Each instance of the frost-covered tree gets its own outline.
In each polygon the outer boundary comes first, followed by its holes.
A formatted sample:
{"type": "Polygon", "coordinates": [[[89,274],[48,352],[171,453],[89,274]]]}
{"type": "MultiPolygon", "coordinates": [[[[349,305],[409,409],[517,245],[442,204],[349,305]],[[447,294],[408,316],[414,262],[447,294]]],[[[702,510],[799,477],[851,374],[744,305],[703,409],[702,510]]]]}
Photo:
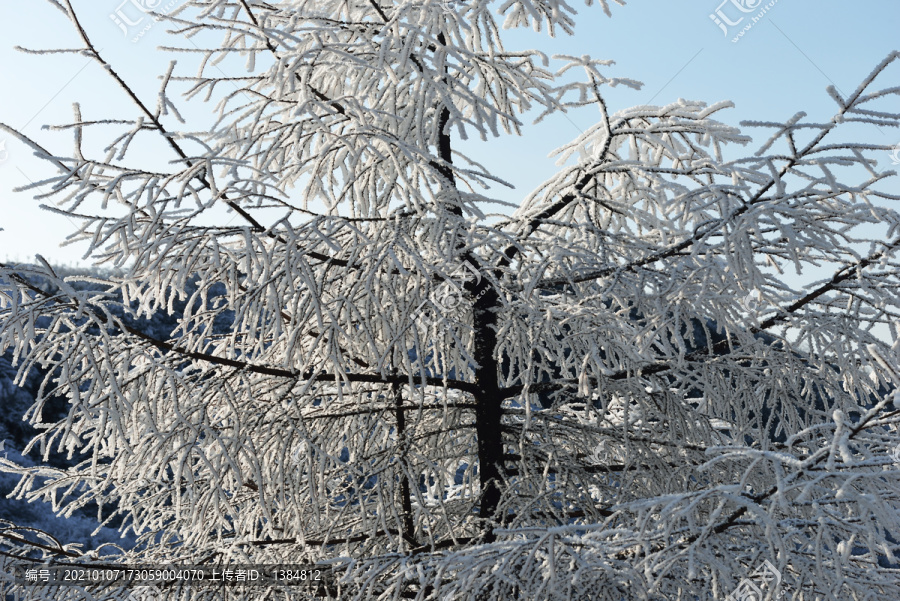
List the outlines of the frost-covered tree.
{"type": "MultiPolygon", "coordinates": [[[[46,425],[34,444],[79,458],[71,469],[2,465],[20,476],[19,496],[50,500],[61,513],[91,502],[120,511],[139,546],[86,553],[78,547],[5,529],[3,557],[42,554],[74,563],[310,563],[333,568],[334,582],[316,594],[341,599],[715,600],[758,585],[766,598],[819,599],[900,598],[900,466],[891,453],[900,441],[900,369],[900,214],[891,208],[887,147],[865,141],[875,128],[897,128],[897,51],[885,59],[848,97],[829,89],[837,109],[829,121],[745,122],[773,133],[752,155],[735,152],[752,139],[713,117],[730,104],[686,101],[612,111],[603,100],[604,86],[636,83],[604,76],[611,62],[582,57],[548,58],[539,51],[510,51],[501,44],[503,26],[573,32],[575,10],[558,0],[284,0],[189,0],[167,17],[192,43],[171,50],[199,60],[199,69],[168,68],[156,98],[145,98],[96,49],[69,0],[48,0],[73,23],[82,46],[64,50],[96,59],[135,107],[130,121],[107,119],[101,107],[77,108],[73,123],[57,128],[75,136],[73,152],[52,151],[3,125],[58,171],[37,184],[79,227],[95,261],[116,270],[86,287],[48,266],[3,266],[0,351],[14,350],[22,378],[37,365],[48,373],[31,419],[50,394],[67,396],[68,417],[46,425]],[[598,123],[561,150],[560,172],[512,208],[488,194],[499,179],[460,152],[460,140],[520,133],[525,113],[544,115],[590,104],[598,109],[598,123]],[[176,300],[186,307],[170,332],[150,332],[136,321],[172,312],[176,300]],[[190,125],[183,106],[208,102],[212,121],[190,125]],[[171,155],[165,168],[149,166],[145,151],[163,141],[171,155]]],[[[82,589],[14,588],[30,598],[81,599],[82,589]]],[[[215,594],[195,587],[180,592],[184,598],[215,594]]],[[[274,589],[267,598],[303,597],[274,589]]]]}

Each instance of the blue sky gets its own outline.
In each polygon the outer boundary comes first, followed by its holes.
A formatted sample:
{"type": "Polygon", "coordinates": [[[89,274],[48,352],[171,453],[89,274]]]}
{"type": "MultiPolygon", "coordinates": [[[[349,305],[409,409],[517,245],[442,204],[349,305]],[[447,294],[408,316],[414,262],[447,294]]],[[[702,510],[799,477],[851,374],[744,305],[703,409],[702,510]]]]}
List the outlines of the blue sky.
{"type": "MultiPolygon", "coordinates": [[[[569,0],[579,12],[576,36],[549,38],[545,33],[511,32],[508,46],[538,48],[549,54],[587,55],[617,61],[605,74],[644,82],[641,91],[626,88],[606,89],[606,99],[611,112],[639,104],[666,104],[681,98],[711,102],[729,99],[737,106],[718,118],[734,125],[745,119],[784,121],[802,109],[814,120],[829,120],[836,106],[824,91],[829,84],[848,94],[891,50],[900,49],[900,1],[872,0],[856,3],[834,0],[725,0],[647,0],[612,6],[613,18],[607,18],[599,7],[569,0]],[[768,10],[735,44],[734,35],[768,4],[768,10]],[[725,35],[709,15],[733,21],[745,17],[725,35]],[[741,4],[759,9],[745,14],[736,7],[741,4]]],[[[33,48],[76,47],[78,43],[63,15],[41,0],[0,0],[0,57],[4,85],[0,100],[0,122],[19,129],[62,155],[71,150],[71,135],[42,130],[43,125],[70,122],[73,102],[80,102],[87,117],[131,116],[127,101],[96,64],[79,55],[32,56],[14,51],[16,44],[33,48]]],[[[0,131],[0,140],[6,139],[6,154],[0,156],[0,260],[30,261],[38,252],[54,263],[79,263],[84,248],[58,246],[75,227],[64,217],[40,210],[31,193],[12,193],[12,188],[50,176],[49,166],[37,161],[25,147],[0,131]]],[[[547,157],[550,151],[572,139],[597,120],[596,108],[584,108],[566,115],[557,115],[524,130],[523,138],[468,142],[462,149],[494,170],[498,176],[517,185],[515,191],[495,190],[496,196],[515,203],[555,172],[554,160],[547,157]]],[[[124,0],[72,0],[86,29],[119,72],[153,103],[160,73],[170,58],[156,47],[185,43],[165,33],[165,24],[156,25],[135,43],[125,37],[110,17],[124,0]]],[[[871,142],[890,145],[900,144],[900,131],[869,129],[871,142]]],[[[767,137],[763,132],[747,131],[757,139],[767,137]]],[[[162,5],[178,0],[161,0],[162,5]]]]}

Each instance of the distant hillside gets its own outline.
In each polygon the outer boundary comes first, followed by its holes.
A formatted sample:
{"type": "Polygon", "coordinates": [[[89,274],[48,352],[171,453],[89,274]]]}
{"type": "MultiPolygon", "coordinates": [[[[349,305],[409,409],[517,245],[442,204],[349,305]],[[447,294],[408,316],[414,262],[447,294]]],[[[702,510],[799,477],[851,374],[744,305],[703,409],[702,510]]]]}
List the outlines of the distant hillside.
{"type": "MultiPolygon", "coordinates": [[[[68,518],[55,515],[51,505],[40,500],[30,503],[24,500],[7,498],[18,482],[18,475],[0,472],[0,523],[9,522],[17,526],[35,528],[51,534],[61,542],[82,544],[84,549],[93,549],[104,543],[114,543],[127,548],[134,544],[134,537],[130,535],[123,540],[116,528],[102,527],[97,534],[92,534],[99,526],[96,507],[82,509],[68,518]]],[[[38,432],[23,419],[33,404],[42,375],[34,370],[20,388],[14,385],[16,371],[11,364],[11,352],[0,356],[0,437],[3,444],[2,456],[21,465],[30,466],[42,463],[40,449],[33,449],[26,457],[22,454],[28,443],[38,432]]],[[[49,422],[64,419],[67,410],[65,399],[53,399],[43,410],[43,420],[49,422]]],[[[58,453],[50,453],[46,464],[59,468],[63,468],[75,462],[58,453]]]]}
{"type": "MultiPolygon", "coordinates": [[[[115,520],[94,534],[99,526],[96,505],[79,510],[69,517],[55,515],[50,504],[42,501],[29,502],[7,497],[14,491],[19,479],[17,475],[0,472],[0,527],[15,526],[42,530],[57,538],[60,542],[81,544],[85,550],[96,548],[106,542],[129,548],[135,544],[135,537],[131,532],[123,539],[115,526],[120,520],[115,520]]],[[[9,351],[0,356],[0,438],[3,444],[1,455],[20,465],[29,466],[44,464],[59,468],[74,465],[80,458],[76,456],[70,459],[53,447],[44,463],[40,447],[33,448],[27,455],[22,455],[28,444],[39,432],[28,423],[27,416],[35,401],[41,384],[48,373],[38,368],[32,369],[20,386],[15,384],[18,367],[13,365],[13,353],[9,351]]],[[[163,340],[171,337],[184,310],[186,302],[175,303],[173,313],[158,312],[152,320],[127,316],[121,306],[112,312],[129,324],[152,336],[163,340]]],[[[68,400],[61,397],[55,397],[47,401],[42,409],[41,422],[52,423],[65,419],[68,413],[68,400]]],[[[58,276],[89,276],[108,275],[93,270],[57,268],[58,276]]],[[[53,283],[32,277],[32,283],[48,292],[53,292],[53,283]]],[[[98,284],[76,282],[72,285],[77,289],[100,288],[98,284]]],[[[230,324],[216,322],[216,333],[227,330],[230,324]]],[[[111,507],[104,507],[103,518],[109,517],[111,507]]]]}

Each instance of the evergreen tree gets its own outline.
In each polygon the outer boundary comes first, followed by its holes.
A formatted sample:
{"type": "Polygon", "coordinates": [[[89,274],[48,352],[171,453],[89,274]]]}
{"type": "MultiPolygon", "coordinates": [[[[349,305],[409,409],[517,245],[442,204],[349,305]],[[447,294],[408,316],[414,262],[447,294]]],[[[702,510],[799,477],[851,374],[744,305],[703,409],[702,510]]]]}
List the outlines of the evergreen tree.
{"type": "MultiPolygon", "coordinates": [[[[3,125],[59,170],[46,181],[97,261],[121,270],[80,289],[48,266],[3,267],[0,351],[12,349],[21,371],[49,365],[38,403],[52,392],[67,396],[69,413],[40,433],[40,442],[83,458],[65,470],[2,463],[5,470],[22,475],[21,494],[55,500],[60,511],[89,502],[115,506],[140,544],[99,558],[116,563],[311,563],[333,571],[334,580],[315,594],[339,599],[721,599],[751,582],[771,598],[785,590],[792,599],[900,598],[895,534],[900,531],[900,469],[894,461],[900,400],[887,390],[898,383],[898,213],[886,206],[884,146],[858,140],[858,123],[897,127],[897,83],[883,84],[900,53],[889,55],[848,97],[828,89],[837,106],[832,120],[745,123],[775,132],[755,152],[730,161],[723,146],[750,143],[750,136],[713,118],[730,103],[682,102],[609,111],[603,86],[635,83],[606,76],[609,61],[562,56],[554,73],[541,51],[509,51],[501,44],[503,26],[573,31],[575,10],[558,0],[387,1],[381,0],[189,0],[168,18],[201,46],[221,32],[222,42],[202,49],[199,74],[167,69],[154,107],[97,51],[69,0],[48,0],[71,20],[84,46],[72,51],[98,60],[134,104],[136,116],[125,124],[75,110],[75,152],[63,157],[3,125]],[[511,208],[487,194],[495,176],[460,153],[458,140],[521,132],[523,113],[538,107],[543,115],[588,103],[598,107],[599,122],[561,150],[561,172],[511,208]],[[215,127],[195,132],[182,120],[175,89],[214,100],[215,127]],[[162,137],[173,156],[164,173],[130,159],[150,137],[162,137]],[[779,274],[814,266],[831,269],[829,278],[802,286],[779,274]],[[179,299],[185,308],[165,333],[134,321],[171,312],[179,299]],[[247,60],[243,78],[226,78],[215,65],[239,56],[247,60]],[[121,128],[97,157],[89,149],[112,125],[121,128]],[[584,72],[582,81],[562,80],[573,68],[584,72]],[[238,215],[226,224],[220,206],[238,215]]],[[[81,591],[8,585],[29,598],[81,598],[81,591]]],[[[21,537],[4,539],[6,557],[53,551],[21,537]]],[[[200,599],[212,591],[188,587],[166,594],[200,599]]],[[[98,560],[63,546],[67,562],[98,560]]],[[[110,588],[108,599],[150,593],[110,588]]]]}

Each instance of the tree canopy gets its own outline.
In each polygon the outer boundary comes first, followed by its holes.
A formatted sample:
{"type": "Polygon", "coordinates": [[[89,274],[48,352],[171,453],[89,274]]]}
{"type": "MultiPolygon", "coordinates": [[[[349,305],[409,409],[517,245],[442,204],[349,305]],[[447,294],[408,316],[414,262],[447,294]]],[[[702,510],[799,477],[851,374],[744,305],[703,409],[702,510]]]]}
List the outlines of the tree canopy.
{"type": "MultiPolygon", "coordinates": [[[[604,87],[638,83],[606,76],[611,61],[506,49],[504,27],[573,32],[576,11],[559,0],[386,1],[382,0],[188,0],[164,18],[193,43],[168,50],[199,62],[197,71],[170,64],[155,99],[146,98],[98,52],[69,0],[47,0],[72,22],[82,47],[41,51],[86,55],[101,64],[135,108],[131,120],[105,119],[102,106],[76,106],[73,122],[56,128],[75,139],[74,150],[52,151],[2,123],[55,171],[24,190],[45,188],[108,275],[59,276],[50,264],[0,266],[0,352],[13,352],[21,381],[35,368],[46,374],[35,405],[56,394],[68,398],[68,415],[42,428],[34,444],[76,457],[71,467],[25,466],[0,458],[2,470],[21,475],[20,497],[50,500],[61,513],[95,502],[137,535],[138,545],[91,550],[11,528],[2,543],[5,564],[36,557],[87,565],[311,564],[333,575],[314,595],[342,599],[690,600],[725,597],[747,586],[796,600],[900,597],[900,466],[891,454],[900,440],[900,369],[900,214],[893,208],[887,147],[867,141],[873,127],[897,128],[897,52],[889,55],[847,97],[829,88],[836,109],[830,121],[742,122],[770,136],[747,153],[752,137],[718,118],[729,102],[686,101],[616,110],[604,101],[604,87]],[[522,134],[526,114],[540,117],[587,104],[598,108],[598,123],[559,150],[560,172],[512,207],[490,195],[500,179],[461,152],[460,140],[522,134]],[[139,149],[161,139],[171,154],[166,170],[147,164],[139,149]],[[214,124],[190,123],[187,104],[205,106],[214,124]],[[245,59],[244,75],[228,78],[216,66],[245,59]],[[827,277],[804,284],[794,274],[826,269],[827,277]],[[166,314],[168,328],[148,326],[166,314]]],[[[28,598],[86,599],[88,588],[23,586],[5,576],[4,589],[28,598]]],[[[218,589],[167,588],[167,598],[214,599],[218,589]]],[[[150,589],[109,588],[102,598],[151,595],[150,589]]],[[[269,589],[269,598],[304,598],[308,591],[269,589]]]]}

